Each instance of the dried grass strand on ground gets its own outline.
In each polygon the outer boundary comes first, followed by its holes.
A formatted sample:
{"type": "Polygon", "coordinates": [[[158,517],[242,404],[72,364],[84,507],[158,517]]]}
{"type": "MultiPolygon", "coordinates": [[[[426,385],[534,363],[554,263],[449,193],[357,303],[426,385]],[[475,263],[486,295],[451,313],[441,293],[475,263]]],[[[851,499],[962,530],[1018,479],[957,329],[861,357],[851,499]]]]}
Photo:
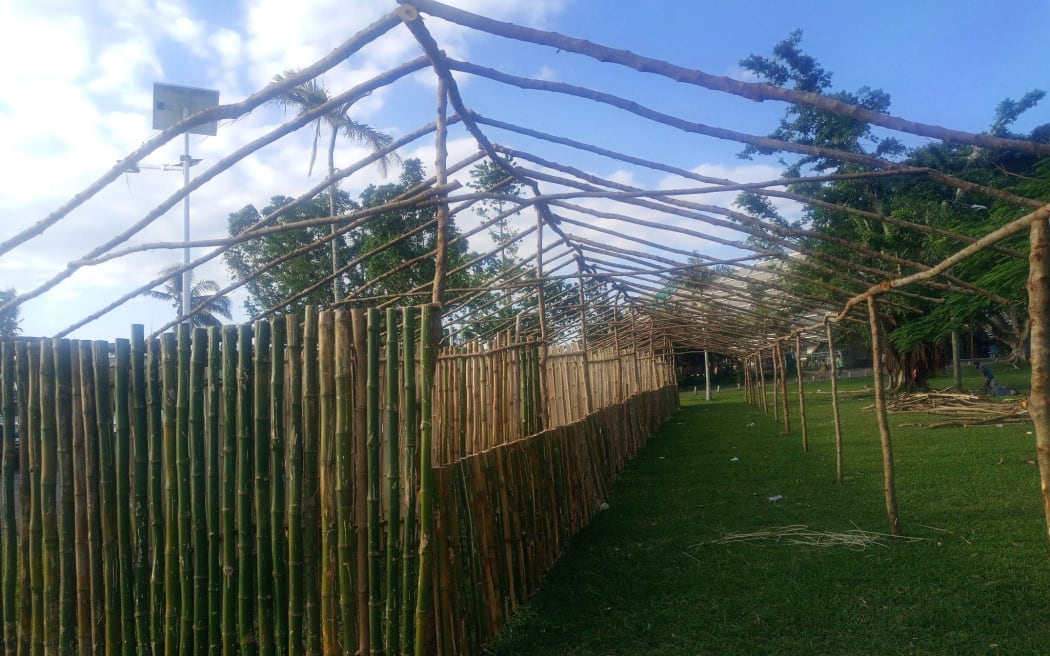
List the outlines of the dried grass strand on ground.
{"type": "Polygon", "coordinates": [[[743,543],[763,546],[796,545],[821,548],[842,547],[855,550],[864,550],[871,546],[886,546],[889,540],[920,541],[926,538],[894,536],[889,534],[867,531],[858,528],[853,530],[841,532],[814,530],[805,525],[789,525],[769,528],[747,533],[729,533],[720,538],[701,542],[691,546],[690,550],[695,551],[704,546],[715,544],[732,544],[743,543]]]}

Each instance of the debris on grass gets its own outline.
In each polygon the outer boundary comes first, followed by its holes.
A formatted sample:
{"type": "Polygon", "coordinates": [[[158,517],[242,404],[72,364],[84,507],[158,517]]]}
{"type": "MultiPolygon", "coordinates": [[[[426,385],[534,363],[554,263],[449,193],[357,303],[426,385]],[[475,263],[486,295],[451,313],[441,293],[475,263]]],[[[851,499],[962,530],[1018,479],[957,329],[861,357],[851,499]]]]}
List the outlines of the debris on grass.
{"type": "MultiPolygon", "coordinates": [[[[1016,424],[1030,422],[1026,399],[1019,397],[1008,397],[998,400],[983,398],[972,392],[956,392],[949,389],[925,392],[898,394],[888,398],[886,405],[887,411],[893,413],[925,413],[946,417],[945,421],[924,424],[928,428],[967,426],[1016,424]]],[[[872,409],[873,405],[864,409],[872,409]]],[[[908,424],[920,426],[923,424],[908,424]]]]}
{"type": "Polygon", "coordinates": [[[893,535],[856,529],[844,532],[822,531],[814,530],[805,525],[790,525],[770,528],[748,533],[731,533],[717,539],[704,541],[691,546],[690,549],[695,550],[707,545],[744,543],[762,546],[795,545],[824,548],[843,547],[853,550],[863,550],[873,546],[886,546],[890,541],[907,542],[926,540],[928,538],[893,536],[893,535]]]}

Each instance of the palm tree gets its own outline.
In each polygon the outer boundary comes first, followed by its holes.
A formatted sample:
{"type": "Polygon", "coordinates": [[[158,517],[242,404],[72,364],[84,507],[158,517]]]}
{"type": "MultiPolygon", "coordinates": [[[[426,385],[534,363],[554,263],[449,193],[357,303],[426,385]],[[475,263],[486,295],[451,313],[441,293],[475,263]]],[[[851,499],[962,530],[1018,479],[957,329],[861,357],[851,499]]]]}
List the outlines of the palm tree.
{"type": "MultiPolygon", "coordinates": [[[[190,288],[190,307],[195,308],[203,303],[204,307],[190,317],[191,325],[198,327],[222,326],[222,323],[216,315],[232,321],[232,304],[228,298],[217,295],[221,287],[214,280],[200,280],[190,288]]],[[[155,289],[143,293],[142,296],[168,302],[174,307],[177,314],[181,316],[183,291],[183,277],[181,273],[173,273],[182,266],[175,263],[161,270],[161,273],[171,273],[162,290],[155,289]]]]}
{"type": "MultiPolygon", "coordinates": [[[[314,121],[315,126],[308,175],[312,175],[312,171],[316,158],[322,123],[327,123],[330,129],[330,137],[328,147],[328,178],[334,177],[334,155],[338,134],[343,133],[349,140],[366,145],[376,152],[393,142],[390,136],[370,126],[351,119],[349,113],[352,102],[334,106],[314,121]]],[[[292,108],[300,115],[328,102],[331,98],[329,92],[317,78],[312,78],[274,98],[274,103],[285,108],[292,108]]],[[[336,211],[335,195],[337,186],[334,182],[328,187],[330,214],[335,217],[336,211]]],[[[338,270],[339,266],[335,239],[330,244],[333,276],[338,270]]],[[[332,279],[334,301],[342,300],[338,275],[332,279]]],[[[278,83],[299,73],[295,70],[289,70],[282,74],[274,75],[273,82],[278,83]]],[[[391,155],[379,159],[377,165],[385,175],[391,155]]],[[[337,231],[334,222],[331,227],[332,234],[337,231]]]]}

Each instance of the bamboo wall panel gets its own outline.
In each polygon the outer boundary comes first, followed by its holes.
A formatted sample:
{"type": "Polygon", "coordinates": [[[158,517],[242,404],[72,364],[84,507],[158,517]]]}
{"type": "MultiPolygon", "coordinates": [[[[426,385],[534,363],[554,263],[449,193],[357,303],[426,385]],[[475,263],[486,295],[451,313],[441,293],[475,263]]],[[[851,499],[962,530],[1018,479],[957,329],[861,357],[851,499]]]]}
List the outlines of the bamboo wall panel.
{"type": "Polygon", "coordinates": [[[424,309],[319,311],[208,331],[184,326],[148,342],[140,325],[117,341],[23,340],[0,345],[0,642],[4,654],[163,654],[480,653],[604,502],[613,479],[678,403],[671,365],[646,343],[638,353],[549,348],[506,331],[489,342],[434,349],[436,311],[424,309]],[[588,377],[595,411],[586,413],[588,377]]]}

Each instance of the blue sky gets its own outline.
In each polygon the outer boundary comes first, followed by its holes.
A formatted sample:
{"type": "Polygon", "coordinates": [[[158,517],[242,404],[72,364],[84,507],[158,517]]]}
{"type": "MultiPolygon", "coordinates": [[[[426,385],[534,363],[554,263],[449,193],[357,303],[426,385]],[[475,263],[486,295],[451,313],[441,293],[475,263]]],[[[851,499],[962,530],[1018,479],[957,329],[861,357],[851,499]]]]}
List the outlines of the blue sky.
{"type": "MultiPolygon", "coordinates": [[[[0,4],[0,54],[7,63],[0,72],[0,151],[6,153],[5,183],[0,189],[0,240],[43,217],[152,135],[149,116],[153,81],[219,89],[223,103],[238,100],[265,84],[275,73],[309,64],[396,4],[392,0],[189,2],[182,0],[8,1],[0,4]]],[[[729,2],[652,2],[581,0],[463,0],[453,3],[468,10],[617,47],[713,73],[748,79],[737,62],[751,53],[766,54],[795,28],[804,30],[803,48],[832,72],[835,89],[880,88],[891,94],[894,115],[974,132],[987,129],[998,101],[1050,86],[1045,61],[1045,36],[1050,23],[1050,3],[1042,1],[729,2]]],[[[737,144],[683,134],[587,101],[507,88],[460,75],[465,102],[479,113],[712,175],[748,181],[777,177],[776,160],[746,162],[736,159],[737,144]]],[[[562,52],[465,31],[432,18],[426,22],[449,55],[516,74],[599,88],[685,119],[757,134],[770,133],[784,108],[779,103],[753,103],[562,52]]],[[[0,258],[0,287],[32,288],[151,208],[182,183],[178,174],[146,171],[119,181],[43,236],[0,258]]],[[[305,130],[246,162],[193,196],[194,237],[222,236],[227,214],[250,202],[262,206],[272,194],[297,195],[321,178],[305,174],[311,134],[305,130]]],[[[149,254],[86,269],[23,309],[25,333],[49,335],[147,280],[179,253],[149,254]]],[[[375,94],[357,106],[355,116],[397,137],[433,119],[434,84],[425,71],[375,94]]],[[[412,57],[418,52],[407,31],[399,27],[324,77],[327,86],[340,90],[412,57]]],[[[587,168],[598,175],[641,186],[674,186],[682,181],[492,130],[493,140],[587,168]]],[[[208,163],[282,122],[282,112],[269,106],[221,129],[216,137],[192,137],[192,153],[208,163]]],[[[75,333],[77,337],[106,338],[125,335],[132,321],[158,327],[169,319],[170,308],[142,298],[75,333]]],[[[175,210],[135,240],[177,239],[181,234],[181,214],[175,210]]],[[[1045,101],[1016,124],[1020,132],[1050,121],[1050,103],[1045,101]]],[[[453,158],[473,152],[474,146],[462,129],[451,133],[453,158]]],[[[353,193],[382,178],[372,169],[345,182],[353,193]]],[[[148,158],[154,162],[178,161],[181,141],[148,158]]],[[[430,140],[422,140],[407,151],[431,166],[430,140]]],[[[338,163],[344,165],[362,156],[363,149],[342,145],[338,163]]],[[[200,276],[224,281],[226,273],[217,259],[200,276]]]]}

